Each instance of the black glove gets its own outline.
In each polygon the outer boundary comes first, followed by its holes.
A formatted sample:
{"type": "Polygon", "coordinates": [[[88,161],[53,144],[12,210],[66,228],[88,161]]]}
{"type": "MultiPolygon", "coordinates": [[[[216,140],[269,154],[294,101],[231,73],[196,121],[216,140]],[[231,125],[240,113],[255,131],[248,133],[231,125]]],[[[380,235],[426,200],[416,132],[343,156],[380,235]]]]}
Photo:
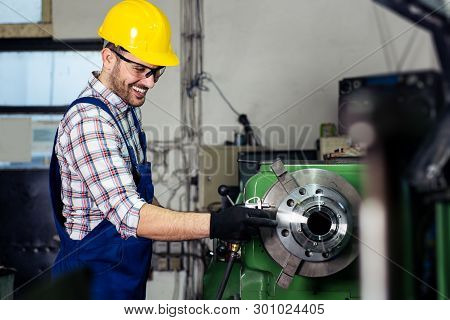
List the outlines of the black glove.
{"type": "Polygon", "coordinates": [[[247,208],[242,206],[234,206],[224,209],[218,213],[211,213],[210,228],[210,238],[218,238],[224,240],[249,240],[252,235],[256,235],[258,231],[258,227],[277,227],[277,222],[274,217],[268,212],[263,210],[247,208]]]}

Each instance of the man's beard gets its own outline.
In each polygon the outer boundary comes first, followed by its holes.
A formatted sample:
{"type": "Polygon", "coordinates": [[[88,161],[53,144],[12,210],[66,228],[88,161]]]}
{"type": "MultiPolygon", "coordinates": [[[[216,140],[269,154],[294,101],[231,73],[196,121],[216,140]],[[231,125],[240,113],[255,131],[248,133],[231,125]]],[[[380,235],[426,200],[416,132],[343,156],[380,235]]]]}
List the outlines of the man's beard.
{"type": "Polygon", "coordinates": [[[110,78],[111,87],[112,91],[125,101],[128,104],[134,107],[139,107],[143,105],[145,101],[145,98],[142,102],[136,103],[132,103],[131,101],[132,89],[133,91],[132,86],[134,84],[127,85],[125,82],[120,80],[120,76],[119,63],[116,63],[111,73],[110,78]]]}

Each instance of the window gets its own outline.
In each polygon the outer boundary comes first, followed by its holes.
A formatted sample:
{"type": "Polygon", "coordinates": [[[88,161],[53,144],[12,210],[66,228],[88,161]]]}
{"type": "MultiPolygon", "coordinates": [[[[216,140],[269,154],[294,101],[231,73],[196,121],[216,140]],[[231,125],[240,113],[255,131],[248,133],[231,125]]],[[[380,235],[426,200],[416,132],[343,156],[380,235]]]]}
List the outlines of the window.
{"type": "Polygon", "coordinates": [[[40,51],[22,52],[18,51],[8,52],[0,52],[0,96],[0,106],[15,106],[19,107],[30,106],[64,106],[70,104],[87,84],[90,75],[90,71],[101,69],[101,58],[100,53],[97,49],[96,51],[40,51]]]}
{"type": "Polygon", "coordinates": [[[48,167],[52,150],[53,141],[57,126],[67,106],[75,99],[86,85],[92,70],[101,70],[101,59],[100,50],[103,44],[99,39],[63,43],[49,38],[25,38],[23,39],[0,39],[0,115],[0,168],[48,167]],[[10,129],[6,130],[7,125],[10,129]]]}
{"type": "Polygon", "coordinates": [[[0,38],[46,38],[51,37],[52,32],[51,13],[51,0],[2,0],[0,3],[0,38]]]}
{"type": "Polygon", "coordinates": [[[0,3],[0,24],[18,24],[37,23],[42,22],[42,0],[2,0],[0,3]]]}
{"type": "Polygon", "coordinates": [[[100,50],[103,43],[98,39],[68,42],[63,42],[52,38],[51,0],[0,0],[0,167],[35,166],[48,166],[55,132],[62,115],[67,107],[87,84],[91,71],[101,69],[101,61],[100,50]]]}

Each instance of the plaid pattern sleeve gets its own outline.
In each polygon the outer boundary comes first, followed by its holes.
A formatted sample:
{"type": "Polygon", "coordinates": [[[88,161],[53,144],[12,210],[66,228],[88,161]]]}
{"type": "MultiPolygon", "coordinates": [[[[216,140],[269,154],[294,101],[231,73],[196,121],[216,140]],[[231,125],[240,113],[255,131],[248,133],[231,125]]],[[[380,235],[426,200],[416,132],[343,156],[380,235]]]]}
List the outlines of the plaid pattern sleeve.
{"type": "Polygon", "coordinates": [[[115,225],[122,238],[136,237],[136,231],[139,218],[139,211],[146,202],[138,196],[131,172],[130,166],[123,154],[123,141],[119,132],[115,127],[111,118],[103,111],[91,106],[83,104],[68,116],[59,139],[59,149],[58,156],[62,169],[63,193],[62,197],[66,209],[71,214],[65,214],[67,220],[66,227],[72,239],[81,239],[105,218],[115,225]],[[64,168],[71,168],[65,173],[64,168]]]}

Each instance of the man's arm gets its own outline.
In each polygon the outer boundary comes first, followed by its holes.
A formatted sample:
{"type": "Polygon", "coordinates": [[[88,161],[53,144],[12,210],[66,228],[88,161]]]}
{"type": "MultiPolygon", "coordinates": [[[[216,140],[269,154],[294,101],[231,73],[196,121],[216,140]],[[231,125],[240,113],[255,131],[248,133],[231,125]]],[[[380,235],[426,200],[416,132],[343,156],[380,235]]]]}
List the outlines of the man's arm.
{"type": "Polygon", "coordinates": [[[140,211],[140,217],[137,228],[137,236],[158,240],[172,241],[197,239],[209,237],[225,240],[248,240],[253,235],[257,234],[258,227],[268,227],[273,228],[277,226],[277,222],[273,213],[258,209],[247,208],[240,206],[235,206],[224,209],[219,213],[208,213],[178,212],[148,204],[144,204],[140,211]]]}
{"type": "Polygon", "coordinates": [[[205,238],[210,236],[210,219],[211,215],[207,213],[181,212],[174,211],[156,206],[152,204],[144,204],[141,208],[139,214],[140,217],[137,228],[137,236],[158,240],[169,241],[188,240],[205,238]]]}

